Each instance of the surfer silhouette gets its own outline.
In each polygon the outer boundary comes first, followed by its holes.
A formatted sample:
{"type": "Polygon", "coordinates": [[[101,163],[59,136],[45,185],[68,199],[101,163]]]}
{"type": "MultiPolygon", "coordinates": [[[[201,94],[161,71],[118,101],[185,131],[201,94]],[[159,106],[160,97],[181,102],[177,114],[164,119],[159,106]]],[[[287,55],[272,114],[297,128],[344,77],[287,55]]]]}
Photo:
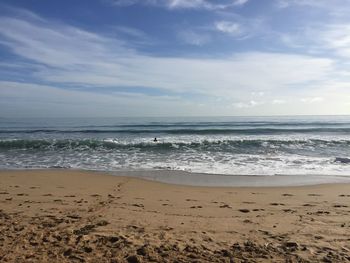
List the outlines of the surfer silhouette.
{"type": "Polygon", "coordinates": [[[157,138],[155,137],[153,141],[156,142],[158,142],[157,138]]]}

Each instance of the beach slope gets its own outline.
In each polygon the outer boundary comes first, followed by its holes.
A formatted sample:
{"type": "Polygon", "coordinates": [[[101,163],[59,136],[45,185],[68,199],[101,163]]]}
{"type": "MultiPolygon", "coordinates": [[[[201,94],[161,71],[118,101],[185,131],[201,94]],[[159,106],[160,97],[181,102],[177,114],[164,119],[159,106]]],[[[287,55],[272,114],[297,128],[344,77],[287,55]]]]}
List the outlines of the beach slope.
{"type": "Polygon", "coordinates": [[[350,262],[350,184],[329,184],[313,186],[283,187],[199,187],[174,185],[121,176],[115,176],[99,173],[64,170],[0,171],[0,262],[184,262],[350,262]]]}

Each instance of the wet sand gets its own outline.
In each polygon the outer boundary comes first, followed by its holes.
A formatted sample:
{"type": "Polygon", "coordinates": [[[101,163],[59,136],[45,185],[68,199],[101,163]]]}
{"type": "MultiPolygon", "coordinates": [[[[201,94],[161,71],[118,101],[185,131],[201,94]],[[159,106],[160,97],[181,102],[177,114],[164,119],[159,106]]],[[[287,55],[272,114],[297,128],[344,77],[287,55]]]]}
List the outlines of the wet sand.
{"type": "Polygon", "coordinates": [[[350,184],[327,184],[311,186],[265,187],[207,187],[175,185],[127,177],[109,175],[98,173],[64,170],[44,170],[40,171],[0,171],[0,262],[311,262],[350,262],[350,184]]]}

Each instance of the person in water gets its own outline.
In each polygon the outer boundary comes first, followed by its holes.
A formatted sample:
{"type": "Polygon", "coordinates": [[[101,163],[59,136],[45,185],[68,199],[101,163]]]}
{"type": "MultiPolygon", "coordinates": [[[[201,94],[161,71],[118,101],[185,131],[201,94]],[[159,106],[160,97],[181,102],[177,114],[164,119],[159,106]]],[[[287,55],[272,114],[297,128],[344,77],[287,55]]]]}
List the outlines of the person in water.
{"type": "Polygon", "coordinates": [[[158,142],[157,138],[155,137],[153,141],[156,142],[158,142]]]}

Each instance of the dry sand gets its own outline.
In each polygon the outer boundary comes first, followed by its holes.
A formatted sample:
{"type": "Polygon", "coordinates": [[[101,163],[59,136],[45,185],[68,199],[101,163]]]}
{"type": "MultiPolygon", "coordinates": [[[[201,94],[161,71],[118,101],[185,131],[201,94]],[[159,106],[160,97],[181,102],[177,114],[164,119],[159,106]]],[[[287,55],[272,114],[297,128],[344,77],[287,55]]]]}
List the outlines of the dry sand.
{"type": "Polygon", "coordinates": [[[166,184],[127,177],[119,177],[102,174],[67,170],[59,171],[43,170],[45,171],[0,171],[0,262],[256,262],[350,262],[350,184],[334,184],[298,187],[223,188],[182,186],[166,184]]]}

